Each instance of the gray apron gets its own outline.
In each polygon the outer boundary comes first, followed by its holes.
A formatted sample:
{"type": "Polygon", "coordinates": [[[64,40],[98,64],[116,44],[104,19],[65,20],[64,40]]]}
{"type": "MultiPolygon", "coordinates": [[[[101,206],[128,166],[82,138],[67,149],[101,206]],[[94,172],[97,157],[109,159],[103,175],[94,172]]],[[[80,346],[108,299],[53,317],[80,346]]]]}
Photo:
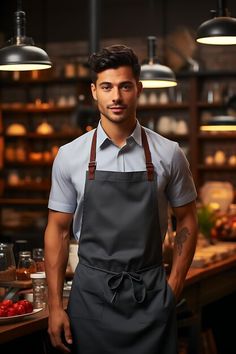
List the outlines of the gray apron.
{"type": "Polygon", "coordinates": [[[73,353],[80,354],[177,354],[177,337],[175,303],[174,295],[166,280],[166,275],[162,261],[162,241],[158,217],[157,192],[157,178],[153,165],[145,131],[142,127],[142,142],[145,154],[147,171],[129,172],[96,171],[96,130],[93,137],[89,166],[86,177],[82,225],[79,250],[79,257],[80,261],[75,272],[68,307],[73,339],[73,353]]]}

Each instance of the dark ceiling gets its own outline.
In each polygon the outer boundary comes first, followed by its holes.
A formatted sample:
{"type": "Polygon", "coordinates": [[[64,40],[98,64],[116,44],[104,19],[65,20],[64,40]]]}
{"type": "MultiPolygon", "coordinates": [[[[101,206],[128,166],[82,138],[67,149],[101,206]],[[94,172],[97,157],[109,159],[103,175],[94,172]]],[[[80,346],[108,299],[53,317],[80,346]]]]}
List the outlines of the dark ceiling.
{"type": "MultiPolygon", "coordinates": [[[[101,38],[144,37],[151,34],[160,35],[167,34],[182,24],[195,31],[200,23],[208,19],[210,10],[216,8],[217,0],[211,0],[199,1],[193,0],[100,0],[101,4],[101,17],[100,15],[101,38]]],[[[67,1],[49,0],[22,0],[24,10],[25,10],[27,18],[27,35],[33,37],[36,42],[52,42],[65,41],[88,40],[89,26],[89,0],[71,0],[67,1]]],[[[17,0],[0,0],[0,30],[6,39],[12,36],[13,26],[13,14],[16,9],[17,4],[17,0]]],[[[227,3],[232,15],[236,17],[236,0],[230,0],[227,3]]]]}

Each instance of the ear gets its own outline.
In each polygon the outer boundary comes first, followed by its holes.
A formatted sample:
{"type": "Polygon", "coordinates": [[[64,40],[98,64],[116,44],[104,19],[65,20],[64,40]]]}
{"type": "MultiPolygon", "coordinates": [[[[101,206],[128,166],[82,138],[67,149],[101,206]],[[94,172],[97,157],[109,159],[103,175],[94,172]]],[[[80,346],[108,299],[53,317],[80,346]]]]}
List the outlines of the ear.
{"type": "Polygon", "coordinates": [[[95,101],[96,100],[97,102],[97,97],[96,86],[93,82],[91,85],[91,89],[92,95],[95,101]]]}
{"type": "Polygon", "coordinates": [[[138,97],[139,97],[143,89],[143,86],[141,81],[140,80],[137,84],[138,92],[138,97]]]}

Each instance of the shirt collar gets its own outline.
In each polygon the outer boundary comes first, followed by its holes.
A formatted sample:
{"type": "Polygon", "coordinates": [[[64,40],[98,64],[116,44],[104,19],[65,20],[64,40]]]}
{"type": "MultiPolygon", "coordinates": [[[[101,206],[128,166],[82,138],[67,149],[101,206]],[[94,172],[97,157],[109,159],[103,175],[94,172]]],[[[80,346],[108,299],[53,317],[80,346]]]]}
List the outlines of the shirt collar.
{"type": "MultiPolygon", "coordinates": [[[[106,142],[111,142],[111,140],[103,129],[100,120],[97,129],[97,149],[98,149],[106,142]]],[[[135,127],[135,128],[132,133],[127,139],[127,140],[132,139],[139,145],[142,146],[141,130],[141,126],[137,119],[136,121],[137,123],[135,127]]]]}

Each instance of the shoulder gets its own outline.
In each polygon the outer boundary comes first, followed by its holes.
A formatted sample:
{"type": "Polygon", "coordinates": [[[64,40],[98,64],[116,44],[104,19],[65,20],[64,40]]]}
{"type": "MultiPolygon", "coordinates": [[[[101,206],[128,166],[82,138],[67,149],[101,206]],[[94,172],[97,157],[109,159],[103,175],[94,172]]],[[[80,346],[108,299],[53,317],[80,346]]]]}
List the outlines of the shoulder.
{"type": "Polygon", "coordinates": [[[68,143],[60,147],[60,151],[64,154],[76,153],[77,150],[83,148],[88,147],[92,140],[93,132],[94,134],[94,129],[84,134],[68,143]]]}
{"type": "Polygon", "coordinates": [[[80,168],[86,164],[89,158],[90,152],[90,148],[94,130],[84,134],[68,143],[61,146],[58,152],[53,164],[54,168],[58,167],[64,170],[68,169],[68,172],[73,170],[75,168],[80,168]]]}
{"type": "Polygon", "coordinates": [[[145,127],[144,127],[150,147],[156,151],[160,157],[173,157],[178,149],[179,151],[179,146],[177,142],[171,140],[145,127]]]}
{"type": "Polygon", "coordinates": [[[95,130],[93,130],[89,132],[84,134],[77,138],[66,144],[61,146],[58,153],[58,157],[61,159],[65,159],[65,161],[72,160],[73,160],[75,157],[77,161],[83,157],[89,155],[91,143],[94,131],[95,130]]]}

